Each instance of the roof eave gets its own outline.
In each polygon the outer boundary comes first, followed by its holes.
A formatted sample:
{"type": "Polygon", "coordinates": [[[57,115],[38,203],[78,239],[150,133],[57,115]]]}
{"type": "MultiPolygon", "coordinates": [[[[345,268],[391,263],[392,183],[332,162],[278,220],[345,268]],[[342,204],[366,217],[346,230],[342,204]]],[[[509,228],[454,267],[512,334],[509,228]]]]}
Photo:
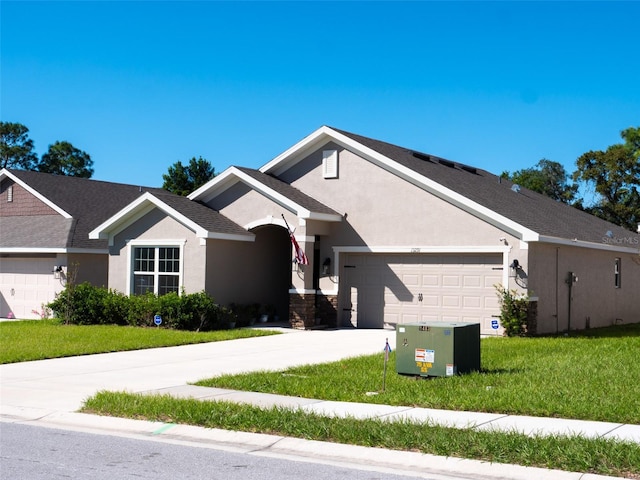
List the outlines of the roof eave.
{"type": "Polygon", "coordinates": [[[0,254],[107,254],[109,253],[108,249],[85,248],[73,247],[7,247],[3,248],[0,248],[0,254]]]}
{"type": "Polygon", "coordinates": [[[548,236],[540,236],[538,241],[542,243],[548,243],[552,244],[570,246],[615,252],[621,253],[640,254],[640,245],[636,245],[635,247],[618,245],[604,242],[600,243],[575,239],[570,239],[548,236]]]}

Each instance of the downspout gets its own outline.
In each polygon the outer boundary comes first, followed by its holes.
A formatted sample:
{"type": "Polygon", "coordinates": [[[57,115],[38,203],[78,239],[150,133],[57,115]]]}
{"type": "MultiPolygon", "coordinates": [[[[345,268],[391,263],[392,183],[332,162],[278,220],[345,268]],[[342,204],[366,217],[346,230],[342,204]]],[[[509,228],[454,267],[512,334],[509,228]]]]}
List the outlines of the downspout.
{"type": "Polygon", "coordinates": [[[556,334],[560,333],[559,332],[559,247],[556,247],[555,270],[555,308],[556,330],[556,334]]]}
{"type": "Polygon", "coordinates": [[[574,283],[578,281],[578,277],[574,273],[570,271],[567,276],[566,282],[569,287],[568,310],[568,321],[567,332],[570,332],[571,318],[572,295],[572,288],[574,283]]]}

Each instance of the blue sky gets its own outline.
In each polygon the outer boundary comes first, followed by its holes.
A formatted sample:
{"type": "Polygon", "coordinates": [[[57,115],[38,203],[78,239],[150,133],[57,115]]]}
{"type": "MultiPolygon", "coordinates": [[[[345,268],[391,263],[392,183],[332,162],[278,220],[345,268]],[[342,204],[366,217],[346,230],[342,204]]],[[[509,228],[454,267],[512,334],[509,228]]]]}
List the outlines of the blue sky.
{"type": "Polygon", "coordinates": [[[640,125],[640,63],[637,59],[640,2],[481,2],[354,2],[74,1],[1,1],[0,119],[27,125],[39,156],[55,141],[65,140],[90,154],[94,162],[94,179],[161,187],[162,176],[173,163],[200,156],[208,159],[219,173],[230,165],[261,166],[324,124],[497,172],[531,167],[544,157],[561,163],[572,173],[577,156],[619,142],[621,129],[640,125]]]}

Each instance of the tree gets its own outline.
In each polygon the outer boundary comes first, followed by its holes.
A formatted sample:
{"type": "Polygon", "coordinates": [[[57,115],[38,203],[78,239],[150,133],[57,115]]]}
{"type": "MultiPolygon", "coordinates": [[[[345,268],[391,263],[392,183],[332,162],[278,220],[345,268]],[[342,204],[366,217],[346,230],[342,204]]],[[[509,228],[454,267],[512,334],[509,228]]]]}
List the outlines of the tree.
{"type": "Polygon", "coordinates": [[[508,172],[503,172],[502,177],[510,180],[514,183],[552,198],[563,203],[570,204],[576,201],[576,196],[578,189],[578,184],[569,184],[569,177],[565,169],[560,163],[545,159],[541,159],[534,167],[515,171],[512,175],[508,172]]]}
{"type": "Polygon", "coordinates": [[[93,161],[89,154],[74,147],[71,143],[64,141],[58,141],[49,146],[47,153],[43,154],[40,162],[37,166],[38,171],[52,174],[70,176],[85,178],[91,178],[94,172],[93,165],[93,161]]]}
{"type": "Polygon", "coordinates": [[[37,162],[37,155],[33,152],[34,146],[33,141],[28,138],[28,128],[20,123],[4,122],[0,122],[0,168],[11,168],[27,170],[33,170],[37,162]]]}
{"type": "Polygon", "coordinates": [[[209,161],[199,156],[197,160],[194,156],[185,167],[180,160],[168,168],[167,174],[163,174],[163,188],[178,195],[186,196],[216,176],[214,168],[209,161]]]}
{"type": "Polygon", "coordinates": [[[598,197],[595,203],[587,209],[590,213],[635,232],[640,219],[640,127],[623,130],[620,134],[626,143],[610,145],[605,151],[590,151],[580,156],[577,160],[577,170],[573,175],[574,180],[584,182],[593,186],[598,197]]]}

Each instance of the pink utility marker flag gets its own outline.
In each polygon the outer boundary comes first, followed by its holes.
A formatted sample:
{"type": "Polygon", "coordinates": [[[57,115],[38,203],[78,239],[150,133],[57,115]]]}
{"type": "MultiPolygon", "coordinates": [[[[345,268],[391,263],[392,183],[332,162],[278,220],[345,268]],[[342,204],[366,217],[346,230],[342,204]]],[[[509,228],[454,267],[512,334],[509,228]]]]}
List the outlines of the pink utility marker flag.
{"type": "Polygon", "coordinates": [[[386,343],[384,348],[385,354],[385,361],[387,361],[388,363],[389,358],[389,354],[390,354],[392,350],[388,342],[388,339],[386,339],[386,343]]]}

